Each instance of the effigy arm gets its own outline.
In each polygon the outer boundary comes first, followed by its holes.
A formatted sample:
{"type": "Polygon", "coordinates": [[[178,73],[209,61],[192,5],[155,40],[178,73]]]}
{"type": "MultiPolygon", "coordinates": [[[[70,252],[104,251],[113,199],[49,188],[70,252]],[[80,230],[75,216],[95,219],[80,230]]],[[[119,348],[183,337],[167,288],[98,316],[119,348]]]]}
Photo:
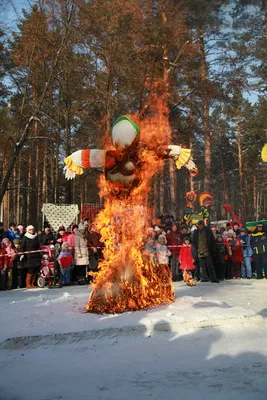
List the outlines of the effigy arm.
{"type": "Polygon", "coordinates": [[[82,175],[85,168],[104,168],[105,166],[106,154],[106,150],[90,149],[84,150],[79,150],[73,153],[64,159],[65,165],[64,170],[66,179],[71,180],[69,179],[74,179],[76,175],[82,175]]]}
{"type": "MultiPolygon", "coordinates": [[[[175,162],[177,169],[181,169],[182,167],[186,167],[190,172],[192,175],[196,175],[198,172],[198,170],[192,158],[191,151],[190,149],[182,148],[181,146],[175,145],[169,145],[165,147],[164,148],[166,152],[165,154],[165,158],[171,158],[175,160],[175,162]]],[[[163,148],[162,146],[161,151],[163,148]]]]}

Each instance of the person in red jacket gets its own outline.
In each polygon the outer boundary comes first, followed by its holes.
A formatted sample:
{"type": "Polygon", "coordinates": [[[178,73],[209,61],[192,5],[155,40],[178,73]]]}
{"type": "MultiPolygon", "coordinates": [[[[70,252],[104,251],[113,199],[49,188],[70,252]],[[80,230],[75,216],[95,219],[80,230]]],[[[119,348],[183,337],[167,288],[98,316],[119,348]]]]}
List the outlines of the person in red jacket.
{"type": "Polygon", "coordinates": [[[0,290],[6,290],[6,271],[8,267],[8,256],[1,242],[0,247],[0,290]]]}
{"type": "Polygon", "coordinates": [[[244,261],[241,241],[237,238],[235,234],[234,234],[232,239],[230,243],[229,244],[231,248],[232,260],[232,278],[235,279],[240,279],[241,269],[241,265],[244,261]]]}
{"type": "Polygon", "coordinates": [[[195,286],[195,282],[192,277],[192,272],[195,271],[196,265],[195,267],[194,261],[195,261],[192,256],[192,252],[191,247],[190,240],[189,236],[184,238],[184,243],[181,247],[180,249],[179,260],[180,264],[179,269],[183,270],[183,278],[185,282],[186,283],[191,286],[195,286]]]}
{"type": "Polygon", "coordinates": [[[179,272],[179,263],[178,258],[179,260],[180,247],[183,243],[183,235],[180,233],[176,224],[173,224],[170,232],[166,234],[167,244],[167,246],[171,253],[170,267],[173,281],[180,280],[182,280],[182,276],[179,272]]]}

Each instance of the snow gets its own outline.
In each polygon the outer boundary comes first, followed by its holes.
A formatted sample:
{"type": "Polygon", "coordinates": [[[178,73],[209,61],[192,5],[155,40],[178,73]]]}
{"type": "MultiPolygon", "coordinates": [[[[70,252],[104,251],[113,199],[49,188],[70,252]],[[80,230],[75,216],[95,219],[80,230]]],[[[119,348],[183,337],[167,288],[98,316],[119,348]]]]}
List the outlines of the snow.
{"type": "Polygon", "coordinates": [[[202,283],[191,289],[182,283],[175,283],[176,301],[172,304],[138,312],[115,315],[97,315],[84,313],[84,307],[88,299],[88,289],[85,285],[58,289],[40,289],[0,292],[0,377],[0,400],[27,400],[78,399],[106,400],[187,399],[267,400],[267,374],[266,295],[267,281],[242,280],[237,282],[230,281],[218,284],[202,283]]]}

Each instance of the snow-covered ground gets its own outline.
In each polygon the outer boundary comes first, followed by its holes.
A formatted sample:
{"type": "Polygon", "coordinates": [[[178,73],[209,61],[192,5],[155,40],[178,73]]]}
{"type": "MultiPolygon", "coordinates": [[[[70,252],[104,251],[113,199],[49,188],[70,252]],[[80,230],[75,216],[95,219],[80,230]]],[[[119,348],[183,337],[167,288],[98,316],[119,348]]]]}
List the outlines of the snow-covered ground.
{"type": "Polygon", "coordinates": [[[0,400],[17,400],[90,399],[94,400],[197,399],[239,399],[250,400],[267,399],[267,302],[267,281],[241,280],[217,284],[201,283],[192,289],[181,283],[175,283],[177,300],[170,305],[133,313],[101,316],[83,313],[88,297],[88,288],[80,286],[51,290],[47,289],[20,290],[0,293],[0,400]]]}

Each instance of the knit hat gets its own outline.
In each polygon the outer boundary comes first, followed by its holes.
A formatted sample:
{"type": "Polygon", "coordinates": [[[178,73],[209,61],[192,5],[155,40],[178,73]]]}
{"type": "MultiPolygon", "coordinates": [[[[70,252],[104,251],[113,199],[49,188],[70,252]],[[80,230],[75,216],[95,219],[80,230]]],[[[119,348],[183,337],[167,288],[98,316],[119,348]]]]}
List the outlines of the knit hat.
{"type": "Polygon", "coordinates": [[[2,243],[3,243],[7,245],[9,245],[11,243],[9,239],[7,238],[3,238],[2,243]]]}
{"type": "Polygon", "coordinates": [[[216,239],[221,238],[222,238],[222,234],[217,234],[216,237],[216,239]]]}
{"type": "Polygon", "coordinates": [[[24,228],[24,226],[20,224],[16,227],[20,230],[23,230],[24,228]]]}
{"type": "Polygon", "coordinates": [[[21,243],[20,239],[14,239],[13,242],[14,245],[18,244],[22,244],[21,243]]]}
{"type": "Polygon", "coordinates": [[[228,229],[228,234],[234,234],[235,233],[231,228],[229,231],[228,229]]]}
{"type": "Polygon", "coordinates": [[[33,225],[30,225],[26,227],[26,231],[29,232],[29,230],[35,229],[33,225]]]}
{"type": "Polygon", "coordinates": [[[84,230],[85,228],[84,224],[83,223],[79,223],[78,228],[78,230],[84,230]]]}
{"type": "Polygon", "coordinates": [[[154,229],[156,232],[160,231],[160,228],[157,226],[156,225],[154,229]]]}
{"type": "Polygon", "coordinates": [[[240,228],[239,232],[240,230],[240,234],[242,232],[246,232],[246,229],[244,228],[240,228]]]}
{"type": "Polygon", "coordinates": [[[64,241],[61,248],[63,251],[67,248],[65,247],[71,248],[72,247],[70,243],[67,241],[65,243],[64,241]]]}
{"type": "Polygon", "coordinates": [[[167,242],[166,236],[162,234],[160,236],[159,234],[158,241],[164,240],[165,245],[167,242]]]}

